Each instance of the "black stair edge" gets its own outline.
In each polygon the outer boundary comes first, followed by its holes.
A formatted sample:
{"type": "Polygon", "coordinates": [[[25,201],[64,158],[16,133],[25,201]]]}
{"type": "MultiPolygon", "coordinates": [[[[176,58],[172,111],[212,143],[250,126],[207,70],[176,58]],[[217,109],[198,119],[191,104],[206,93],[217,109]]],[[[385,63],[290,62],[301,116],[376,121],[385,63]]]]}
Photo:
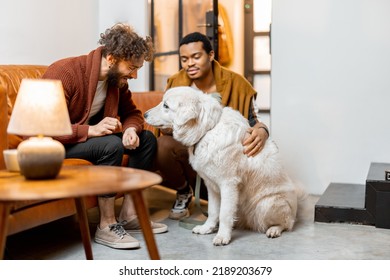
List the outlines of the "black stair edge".
{"type": "Polygon", "coordinates": [[[340,183],[331,183],[317,202],[315,206],[315,216],[314,218],[315,222],[320,222],[329,223],[333,222],[342,223],[350,223],[368,225],[375,225],[375,220],[365,207],[365,185],[340,183]]]}
{"type": "Polygon", "coordinates": [[[370,214],[366,209],[352,209],[330,208],[324,209],[326,208],[315,207],[315,222],[330,223],[346,223],[366,225],[375,225],[373,218],[370,214]]]}
{"type": "Polygon", "coordinates": [[[369,182],[388,182],[390,187],[390,182],[386,180],[385,170],[390,170],[390,163],[374,162],[373,161],[370,165],[369,170],[367,176],[366,183],[369,182]]]}

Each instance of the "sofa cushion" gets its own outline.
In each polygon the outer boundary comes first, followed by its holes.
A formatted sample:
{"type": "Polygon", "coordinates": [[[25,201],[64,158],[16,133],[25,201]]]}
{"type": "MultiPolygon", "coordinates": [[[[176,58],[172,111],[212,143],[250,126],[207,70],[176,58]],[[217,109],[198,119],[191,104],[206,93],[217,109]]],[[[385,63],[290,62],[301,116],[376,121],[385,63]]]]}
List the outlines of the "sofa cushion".
{"type": "MultiPolygon", "coordinates": [[[[148,110],[154,107],[159,104],[162,100],[163,94],[163,92],[159,91],[149,91],[147,92],[132,92],[132,98],[137,107],[138,108],[144,113],[148,110]]],[[[156,134],[157,130],[149,124],[145,123],[144,128],[156,134]]]]}

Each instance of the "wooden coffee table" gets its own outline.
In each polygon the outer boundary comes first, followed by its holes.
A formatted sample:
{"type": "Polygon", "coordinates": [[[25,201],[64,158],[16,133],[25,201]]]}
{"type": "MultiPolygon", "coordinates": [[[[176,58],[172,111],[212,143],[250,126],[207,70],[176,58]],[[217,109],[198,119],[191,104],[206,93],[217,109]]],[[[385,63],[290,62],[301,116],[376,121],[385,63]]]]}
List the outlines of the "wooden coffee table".
{"type": "Polygon", "coordinates": [[[93,259],[90,234],[86,210],[83,197],[116,192],[128,193],[132,196],[148,250],[151,259],[160,259],[149,218],[149,212],[147,208],[142,195],[142,191],[149,187],[160,183],[162,180],[160,176],[152,172],[130,168],[109,166],[88,166],[64,166],[61,170],[57,178],[48,180],[26,180],[20,173],[9,172],[5,170],[0,170],[0,259],[4,259],[4,251],[8,229],[8,219],[11,207],[14,202],[24,200],[32,200],[74,198],[79,221],[82,240],[87,259],[93,259]]]}

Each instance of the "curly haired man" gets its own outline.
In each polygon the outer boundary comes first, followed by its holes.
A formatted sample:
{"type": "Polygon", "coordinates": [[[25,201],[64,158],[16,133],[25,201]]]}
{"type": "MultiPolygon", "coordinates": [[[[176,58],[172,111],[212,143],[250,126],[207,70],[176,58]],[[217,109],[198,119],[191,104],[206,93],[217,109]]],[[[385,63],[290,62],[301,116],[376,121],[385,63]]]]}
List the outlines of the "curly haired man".
{"type": "MultiPolygon", "coordinates": [[[[129,154],[129,167],[151,170],[154,157],[156,153],[157,142],[155,136],[150,132],[143,129],[144,120],[141,112],[132,101],[132,94],[128,86],[127,79],[137,79],[137,72],[143,65],[145,61],[151,61],[153,57],[153,45],[150,37],[142,38],[129,26],[125,24],[116,24],[101,34],[99,42],[101,46],[86,55],[62,59],[50,65],[43,78],[50,79],[58,79],[62,81],[73,131],[72,135],[57,138],[65,145],[67,158],[83,158],[97,165],[121,166],[123,154],[129,154]]],[[[115,215],[115,193],[98,196],[98,204],[100,215],[100,221],[95,234],[95,242],[114,248],[140,248],[140,243],[129,233],[139,231],[140,227],[130,195],[125,194],[118,220],[115,215]]],[[[167,231],[167,225],[151,222],[153,233],[162,233],[167,231]]]]}

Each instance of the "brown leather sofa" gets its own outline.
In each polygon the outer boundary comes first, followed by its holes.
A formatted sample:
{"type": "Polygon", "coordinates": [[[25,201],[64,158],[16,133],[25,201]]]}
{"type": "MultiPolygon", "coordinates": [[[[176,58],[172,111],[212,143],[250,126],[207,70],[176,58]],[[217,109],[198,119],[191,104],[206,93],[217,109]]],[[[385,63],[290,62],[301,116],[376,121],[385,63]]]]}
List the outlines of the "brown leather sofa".
{"type": "MultiPolygon", "coordinates": [[[[17,148],[18,144],[22,141],[20,137],[7,134],[7,128],[9,120],[22,78],[40,78],[48,66],[38,65],[0,65],[0,169],[4,169],[5,165],[3,157],[3,150],[17,148]]],[[[10,235],[47,223],[69,216],[74,215],[76,211],[73,199],[60,199],[58,200],[30,201],[22,201],[14,204],[11,210],[11,214],[9,218],[9,228],[8,235],[10,235]]],[[[132,99],[143,112],[156,105],[161,101],[163,92],[135,92],[132,99]]],[[[80,159],[64,159],[64,165],[92,164],[90,162],[80,159]]],[[[86,197],[85,202],[87,209],[97,206],[97,201],[96,197],[86,197]]],[[[123,165],[127,164],[127,158],[123,158],[123,165]]],[[[145,128],[154,131],[152,127],[145,125],[145,128]]]]}

